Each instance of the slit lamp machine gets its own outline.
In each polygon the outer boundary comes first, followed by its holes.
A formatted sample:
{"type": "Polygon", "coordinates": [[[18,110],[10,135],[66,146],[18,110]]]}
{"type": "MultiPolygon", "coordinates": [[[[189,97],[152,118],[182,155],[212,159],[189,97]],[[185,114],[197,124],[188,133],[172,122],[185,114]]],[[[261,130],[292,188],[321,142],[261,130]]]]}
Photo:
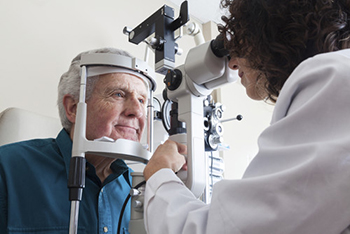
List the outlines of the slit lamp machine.
{"type": "MultiPolygon", "coordinates": [[[[136,44],[145,41],[155,54],[155,71],[160,74],[164,75],[165,88],[163,92],[164,102],[160,110],[155,112],[152,104],[148,106],[147,149],[138,142],[122,139],[115,140],[104,138],[91,141],[86,139],[86,104],[85,100],[86,84],[90,71],[95,67],[119,67],[134,71],[149,84],[149,104],[153,103],[153,94],[156,88],[155,73],[153,69],[144,61],[119,55],[109,54],[91,54],[83,55],[81,61],[81,76],[80,93],[75,127],[68,185],[71,206],[69,234],[77,233],[79,208],[85,183],[85,153],[91,153],[103,156],[139,162],[146,164],[150,158],[153,151],[153,122],[157,119],[161,119],[170,139],[187,145],[187,159],[188,171],[179,171],[178,175],[195,196],[200,197],[206,188],[209,174],[208,159],[206,152],[216,151],[223,142],[223,128],[222,123],[223,106],[219,103],[215,103],[210,96],[211,92],[218,87],[236,81],[228,66],[228,53],[224,46],[224,35],[220,35],[215,39],[209,42],[200,44],[189,51],[184,64],[175,68],[175,54],[179,51],[174,32],[189,22],[188,4],[186,0],[181,5],[179,17],[174,19],[174,9],[165,5],[133,29],[125,27],[124,33],[128,35],[129,42],[136,44]]],[[[138,234],[145,233],[142,210],[144,187],[142,172],[132,172],[133,188],[125,202],[131,197],[132,206],[129,230],[130,234],[138,234]]],[[[236,119],[240,120],[242,118],[239,114],[236,119]]]]}

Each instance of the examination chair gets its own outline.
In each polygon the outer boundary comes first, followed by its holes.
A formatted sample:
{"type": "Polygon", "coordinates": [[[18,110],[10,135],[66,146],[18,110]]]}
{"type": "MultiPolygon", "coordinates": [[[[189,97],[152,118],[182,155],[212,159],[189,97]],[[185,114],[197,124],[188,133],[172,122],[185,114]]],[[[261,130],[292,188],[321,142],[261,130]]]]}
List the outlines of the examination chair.
{"type": "Polygon", "coordinates": [[[39,138],[56,138],[59,132],[62,128],[62,126],[59,119],[42,115],[26,110],[18,108],[8,108],[0,113],[0,146],[11,143],[30,139],[39,138]]]}

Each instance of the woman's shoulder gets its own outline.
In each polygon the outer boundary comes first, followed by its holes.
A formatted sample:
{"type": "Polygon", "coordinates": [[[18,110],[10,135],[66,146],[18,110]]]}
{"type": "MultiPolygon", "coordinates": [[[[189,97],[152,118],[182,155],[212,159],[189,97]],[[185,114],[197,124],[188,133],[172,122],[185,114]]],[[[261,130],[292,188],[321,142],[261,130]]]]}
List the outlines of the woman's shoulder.
{"type": "Polygon", "coordinates": [[[330,82],[346,82],[350,83],[350,49],[346,49],[333,52],[324,53],[318,54],[305,60],[297,66],[288,79],[282,89],[281,94],[286,91],[290,91],[294,92],[311,86],[315,86],[319,87],[327,84],[330,82]]]}
{"type": "Polygon", "coordinates": [[[349,77],[350,61],[350,49],[344,49],[342,50],[318,54],[303,61],[295,70],[296,71],[303,69],[309,69],[323,71],[326,69],[330,69],[334,72],[349,77]],[[347,71],[346,73],[344,72],[347,71]]]}
{"type": "Polygon", "coordinates": [[[350,67],[350,47],[349,49],[345,49],[336,51],[318,54],[304,61],[305,64],[301,63],[300,65],[303,65],[312,63],[318,66],[322,66],[323,65],[327,67],[331,66],[335,67],[339,69],[347,69],[347,71],[350,67]]]}
{"type": "Polygon", "coordinates": [[[285,83],[281,91],[276,104],[273,119],[274,122],[282,118],[288,114],[308,105],[316,105],[316,103],[327,103],[327,100],[337,100],[337,102],[344,102],[348,100],[348,90],[350,90],[350,49],[348,49],[339,51],[319,54],[309,58],[302,62],[292,73],[285,83]]]}

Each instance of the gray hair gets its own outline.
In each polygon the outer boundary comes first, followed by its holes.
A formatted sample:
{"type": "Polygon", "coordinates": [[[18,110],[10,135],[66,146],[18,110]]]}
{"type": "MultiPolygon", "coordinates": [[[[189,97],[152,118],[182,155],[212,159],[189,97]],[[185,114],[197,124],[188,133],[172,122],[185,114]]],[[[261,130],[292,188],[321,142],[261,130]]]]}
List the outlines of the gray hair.
{"type": "MultiPolygon", "coordinates": [[[[133,57],[128,52],[121,50],[113,48],[100,48],[102,49],[97,49],[83,52],[77,55],[72,61],[68,71],[61,76],[60,81],[58,87],[58,98],[57,102],[59,113],[60,118],[63,128],[70,132],[72,124],[68,119],[66,115],[65,108],[63,104],[63,97],[67,94],[71,95],[75,99],[73,100],[79,101],[80,85],[80,62],[82,54],[103,53],[108,53],[121,55],[129,57],[133,57]]],[[[99,78],[99,76],[95,76],[87,78],[86,91],[86,101],[90,98],[95,85],[99,78]]]]}

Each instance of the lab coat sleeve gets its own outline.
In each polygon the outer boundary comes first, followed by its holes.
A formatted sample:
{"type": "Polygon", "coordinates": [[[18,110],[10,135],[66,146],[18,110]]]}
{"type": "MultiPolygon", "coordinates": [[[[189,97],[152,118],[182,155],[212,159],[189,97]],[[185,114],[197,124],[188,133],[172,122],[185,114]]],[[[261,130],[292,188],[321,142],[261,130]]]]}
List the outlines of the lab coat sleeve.
{"type": "Polygon", "coordinates": [[[184,232],[183,227],[186,227],[187,233],[205,233],[207,219],[208,207],[201,201],[196,199],[193,194],[189,191],[180,179],[176,176],[172,170],[168,169],[162,169],[157,172],[148,180],[146,184],[145,201],[147,201],[147,205],[145,207],[145,224],[147,232],[152,234],[161,233],[173,234],[184,232]],[[175,194],[176,201],[173,200],[175,194]]]}
{"type": "Polygon", "coordinates": [[[205,233],[236,234],[279,234],[348,233],[350,222],[350,108],[350,50],[318,55],[305,61],[296,68],[283,87],[275,108],[271,124],[259,137],[259,152],[250,164],[241,180],[224,180],[215,184],[211,204],[205,205],[198,202],[170,170],[166,176],[161,172],[154,174],[146,184],[145,212],[148,234],[166,233],[201,234],[205,233]]]}

